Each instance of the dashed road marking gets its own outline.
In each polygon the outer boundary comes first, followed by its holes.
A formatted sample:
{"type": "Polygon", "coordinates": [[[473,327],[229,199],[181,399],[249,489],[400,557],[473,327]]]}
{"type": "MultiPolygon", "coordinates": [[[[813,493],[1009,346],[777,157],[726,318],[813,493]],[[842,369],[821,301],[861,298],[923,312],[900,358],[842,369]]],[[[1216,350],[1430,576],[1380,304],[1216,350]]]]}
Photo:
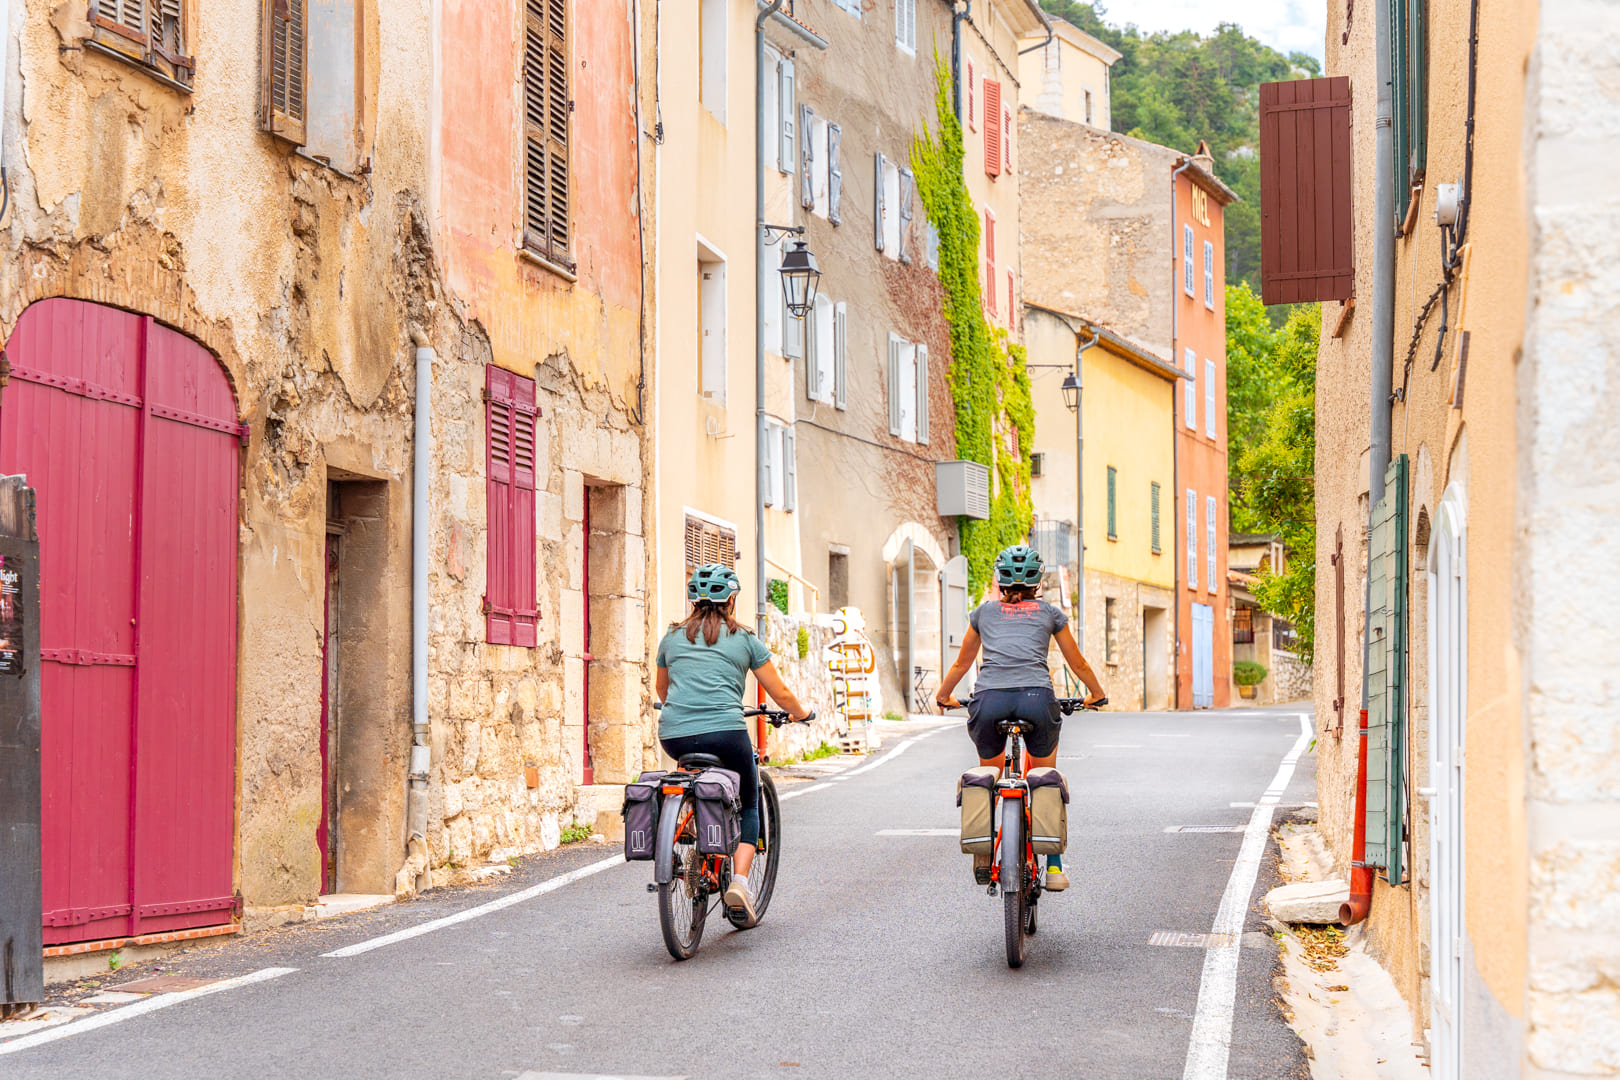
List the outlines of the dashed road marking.
{"type": "Polygon", "coordinates": [[[1161,930],[1151,935],[1147,943],[1151,946],[1199,948],[1225,947],[1235,945],[1235,935],[1227,934],[1166,931],[1161,930]]]}
{"type": "Polygon", "coordinates": [[[1242,833],[1246,831],[1247,825],[1194,825],[1190,826],[1169,826],[1164,828],[1164,833],[1191,833],[1195,834],[1224,833],[1242,833]]]}
{"type": "Polygon", "coordinates": [[[874,835],[889,837],[960,837],[960,828],[921,828],[919,829],[888,829],[878,830],[874,835]]]}

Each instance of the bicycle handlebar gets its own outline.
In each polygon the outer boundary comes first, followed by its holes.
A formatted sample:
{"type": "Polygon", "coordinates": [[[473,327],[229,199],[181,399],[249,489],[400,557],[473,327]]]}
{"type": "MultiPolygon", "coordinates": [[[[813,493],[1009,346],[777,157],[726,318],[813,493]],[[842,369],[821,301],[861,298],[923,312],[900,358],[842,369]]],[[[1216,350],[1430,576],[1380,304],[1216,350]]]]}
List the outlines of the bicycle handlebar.
{"type": "Polygon", "coordinates": [[[816,718],[816,714],[813,710],[802,720],[793,720],[786,711],[761,708],[744,709],[743,718],[765,717],[774,726],[779,727],[787,723],[809,723],[816,718]]]}
{"type": "MultiPolygon", "coordinates": [[[[1095,711],[1108,704],[1110,699],[1104,696],[1091,701],[1083,698],[1055,698],[1056,703],[1062,712],[1067,715],[1077,711],[1095,711]]],[[[970,696],[959,701],[957,706],[966,708],[974,698],[970,696]]]]}

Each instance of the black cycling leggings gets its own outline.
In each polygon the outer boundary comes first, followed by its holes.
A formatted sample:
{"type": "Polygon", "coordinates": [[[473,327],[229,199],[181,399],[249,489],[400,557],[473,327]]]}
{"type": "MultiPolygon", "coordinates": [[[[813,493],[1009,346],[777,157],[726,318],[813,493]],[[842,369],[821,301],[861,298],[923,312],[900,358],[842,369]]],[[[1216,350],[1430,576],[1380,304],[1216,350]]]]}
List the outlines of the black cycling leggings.
{"type": "Polygon", "coordinates": [[[759,776],[753,743],[747,731],[736,729],[660,739],[664,751],[678,762],[683,755],[697,753],[710,754],[719,759],[724,767],[740,775],[741,821],[741,839],[756,845],[762,829],[758,810],[759,776]]]}

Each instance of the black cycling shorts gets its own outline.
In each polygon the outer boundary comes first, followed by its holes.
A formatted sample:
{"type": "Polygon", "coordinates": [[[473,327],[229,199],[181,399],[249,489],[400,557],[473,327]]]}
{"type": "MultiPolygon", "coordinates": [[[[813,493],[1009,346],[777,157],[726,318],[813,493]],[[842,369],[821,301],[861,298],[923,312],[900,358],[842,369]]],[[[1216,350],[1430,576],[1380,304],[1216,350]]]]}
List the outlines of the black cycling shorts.
{"type": "Polygon", "coordinates": [[[1058,745],[1062,716],[1052,689],[1047,687],[975,690],[968,704],[969,717],[967,727],[981,760],[999,757],[1005,753],[1007,737],[998,730],[998,722],[1015,718],[1029,721],[1033,729],[1023,737],[1028,754],[1034,757],[1045,757],[1054,753],[1058,745]]]}

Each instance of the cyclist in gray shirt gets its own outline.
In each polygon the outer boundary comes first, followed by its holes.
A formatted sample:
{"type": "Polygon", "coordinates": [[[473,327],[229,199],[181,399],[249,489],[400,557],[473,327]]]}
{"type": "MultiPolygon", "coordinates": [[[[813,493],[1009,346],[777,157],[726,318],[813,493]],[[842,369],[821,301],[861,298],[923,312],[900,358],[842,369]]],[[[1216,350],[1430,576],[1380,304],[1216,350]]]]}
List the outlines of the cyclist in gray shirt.
{"type": "MultiPolygon", "coordinates": [[[[1030,768],[1055,766],[1061,719],[1047,661],[1049,646],[1055,639],[1067,665],[1089,690],[1089,702],[1105,697],[1100,682],[1079,649],[1063,611],[1038,597],[1043,563],[1037,551],[1022,544],[1001,551],[994,566],[1001,599],[988,601],[973,610],[959,654],[942,681],[935,700],[944,708],[960,707],[952,693],[983,647],[983,659],[969,706],[968,730],[983,766],[1001,767],[1007,740],[997,724],[1012,717],[1028,721],[1034,727],[1025,740],[1030,768]]],[[[1058,855],[1048,855],[1045,890],[1061,891],[1069,885],[1058,855]]],[[[975,855],[975,862],[988,867],[989,855],[975,855]]]]}

